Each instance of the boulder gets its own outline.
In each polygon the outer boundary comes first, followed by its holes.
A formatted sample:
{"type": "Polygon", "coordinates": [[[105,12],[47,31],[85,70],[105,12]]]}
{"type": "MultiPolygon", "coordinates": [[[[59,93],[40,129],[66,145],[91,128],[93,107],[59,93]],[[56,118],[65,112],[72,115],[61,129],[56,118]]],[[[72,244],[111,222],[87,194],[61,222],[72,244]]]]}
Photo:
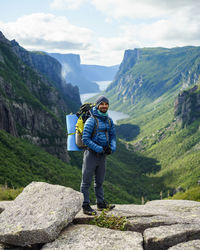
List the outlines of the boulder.
{"type": "Polygon", "coordinates": [[[175,225],[165,226],[161,226],[159,227],[146,229],[144,232],[144,236],[145,250],[163,250],[175,245],[179,243],[185,242],[189,240],[191,240],[200,239],[200,228],[199,224],[177,224],[175,225]]]}
{"type": "Polygon", "coordinates": [[[153,209],[157,209],[162,212],[165,216],[167,216],[171,218],[175,218],[179,220],[179,223],[199,223],[200,225],[200,202],[188,200],[156,200],[154,201],[146,202],[145,207],[151,211],[153,209]]]}
{"type": "Polygon", "coordinates": [[[169,248],[168,250],[190,250],[188,249],[193,250],[200,250],[200,240],[192,240],[194,241],[190,241],[178,244],[174,246],[169,248]]]}
{"type": "Polygon", "coordinates": [[[83,200],[82,194],[70,188],[67,188],[63,186],[50,184],[41,182],[33,182],[26,187],[25,187],[23,191],[13,202],[9,209],[5,209],[0,215],[0,242],[11,244],[11,245],[22,246],[49,242],[55,240],[58,236],[63,228],[67,226],[74,218],[81,208],[83,200]]]}
{"type": "Polygon", "coordinates": [[[73,225],[66,228],[61,234],[58,239],[51,243],[46,244],[41,250],[54,249],[75,250],[79,249],[84,250],[91,250],[96,249],[101,250],[112,250],[110,249],[120,250],[124,249],[125,250],[143,250],[143,239],[141,234],[136,232],[122,231],[113,230],[90,225],[73,225]]]}
{"type": "Polygon", "coordinates": [[[175,218],[171,218],[167,216],[151,216],[149,217],[140,217],[130,218],[129,217],[128,222],[125,227],[126,229],[127,230],[139,232],[143,233],[145,229],[154,227],[158,227],[162,225],[172,225],[180,223],[180,221],[179,220],[175,218]]]}
{"type": "MultiPolygon", "coordinates": [[[[132,204],[126,205],[118,205],[111,211],[107,212],[106,216],[110,217],[113,216],[127,217],[127,222],[125,226],[125,230],[139,232],[144,236],[145,245],[145,249],[160,249],[164,250],[179,243],[182,243],[187,241],[196,239],[200,240],[200,202],[191,201],[185,200],[157,200],[148,202],[144,205],[136,205],[132,204]]],[[[76,216],[73,222],[79,224],[86,224],[93,218],[90,216],[84,215],[81,210],[76,216]]],[[[93,206],[94,210],[97,206],[93,206]]],[[[194,244],[198,245],[198,241],[194,244]]],[[[99,210],[97,214],[98,215],[100,214],[99,210]]]]}

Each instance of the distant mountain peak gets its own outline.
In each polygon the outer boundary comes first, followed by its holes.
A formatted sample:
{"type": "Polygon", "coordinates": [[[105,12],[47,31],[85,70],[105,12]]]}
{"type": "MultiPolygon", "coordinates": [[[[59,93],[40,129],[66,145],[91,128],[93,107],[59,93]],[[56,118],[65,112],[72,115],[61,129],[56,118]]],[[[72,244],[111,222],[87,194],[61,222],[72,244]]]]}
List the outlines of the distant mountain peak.
{"type": "Polygon", "coordinates": [[[10,45],[10,41],[7,39],[6,38],[0,30],[0,42],[6,43],[6,44],[10,45]]]}

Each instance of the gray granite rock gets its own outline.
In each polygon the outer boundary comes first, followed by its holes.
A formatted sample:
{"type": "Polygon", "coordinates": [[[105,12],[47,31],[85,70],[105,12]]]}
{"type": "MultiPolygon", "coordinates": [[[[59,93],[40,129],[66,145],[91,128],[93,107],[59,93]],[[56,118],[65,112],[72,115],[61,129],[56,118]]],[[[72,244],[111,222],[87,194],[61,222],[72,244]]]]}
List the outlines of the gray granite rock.
{"type": "Polygon", "coordinates": [[[12,205],[13,201],[0,201],[0,214],[2,212],[11,205],[12,205]]]}
{"type": "Polygon", "coordinates": [[[179,220],[175,218],[171,218],[167,216],[152,216],[150,217],[136,217],[132,219],[133,218],[129,219],[128,218],[128,222],[125,227],[126,230],[134,231],[143,233],[145,229],[149,228],[156,227],[164,225],[172,225],[180,223],[180,221],[179,220]]]}
{"type": "MultiPolygon", "coordinates": [[[[118,205],[112,210],[107,213],[107,216],[115,216],[126,217],[129,222],[126,227],[127,230],[142,232],[148,228],[155,227],[163,225],[171,225],[179,223],[192,223],[197,222],[200,215],[200,202],[195,202],[185,201],[183,206],[183,202],[175,201],[165,201],[163,200],[161,201],[150,202],[144,205],[132,205],[134,204],[127,205],[118,205]]],[[[89,222],[92,218],[91,216],[84,215],[81,210],[76,216],[73,223],[80,224],[85,224],[89,222]]],[[[95,209],[97,207],[91,206],[95,209]]]]}
{"type": "Polygon", "coordinates": [[[143,250],[143,239],[141,234],[136,232],[122,231],[113,230],[90,225],[73,225],[66,228],[61,234],[58,239],[51,243],[46,244],[42,249],[43,250],[53,249],[66,250],[79,250],[77,249],[86,250],[92,250],[96,249],[101,250],[134,250],[143,250]]]}
{"type": "Polygon", "coordinates": [[[181,208],[188,207],[199,207],[199,202],[190,200],[155,200],[151,201],[148,201],[145,205],[145,207],[151,207],[149,206],[156,207],[154,206],[159,207],[157,206],[162,207],[166,207],[164,208],[169,207],[169,208],[176,207],[183,207],[181,208]]]}
{"type": "Polygon", "coordinates": [[[156,201],[151,201],[146,203],[145,205],[147,209],[151,210],[152,209],[158,209],[158,211],[163,211],[161,212],[169,217],[170,217],[179,219],[180,223],[200,223],[200,202],[193,201],[187,200],[154,200],[156,201]]]}
{"type": "Polygon", "coordinates": [[[168,250],[200,250],[200,240],[192,240],[194,241],[190,241],[178,244],[174,246],[169,248],[168,250]]]}
{"type": "MultiPolygon", "coordinates": [[[[153,208],[150,210],[143,205],[137,205],[131,204],[125,205],[117,204],[115,208],[107,213],[107,216],[119,216],[123,217],[124,216],[131,219],[131,218],[135,218],[139,217],[140,218],[147,217],[151,217],[156,215],[160,215],[162,216],[164,214],[163,211],[159,211],[155,208],[154,210],[153,208]]],[[[81,210],[76,216],[74,220],[75,223],[85,224],[89,221],[91,220],[92,216],[85,215],[81,210]]],[[[98,211],[97,210],[97,215],[98,215],[102,212],[98,211]]],[[[93,209],[96,209],[96,206],[92,206],[93,209]]]]}
{"type": "Polygon", "coordinates": [[[178,224],[174,225],[166,226],[161,226],[159,227],[146,229],[144,232],[144,236],[145,250],[164,250],[179,243],[185,242],[189,240],[191,240],[200,239],[200,228],[199,224],[178,224]]]}
{"type": "MultiPolygon", "coordinates": [[[[112,210],[107,213],[107,216],[122,216],[127,218],[127,223],[124,229],[130,231],[140,232],[144,235],[145,239],[145,249],[167,249],[167,248],[182,242],[186,242],[190,239],[200,239],[200,202],[190,201],[184,200],[160,200],[148,202],[144,205],[118,205],[112,210]]],[[[92,219],[90,216],[84,215],[81,210],[75,218],[74,222],[81,224],[88,223],[88,221],[92,219]]],[[[97,208],[94,205],[93,208],[97,208]]]]}
{"type": "Polygon", "coordinates": [[[18,246],[23,246],[49,242],[57,238],[61,230],[70,223],[81,208],[83,199],[82,194],[72,189],[57,185],[53,185],[41,182],[31,182],[13,202],[12,206],[4,210],[0,215],[0,242],[2,242],[18,246]]]}

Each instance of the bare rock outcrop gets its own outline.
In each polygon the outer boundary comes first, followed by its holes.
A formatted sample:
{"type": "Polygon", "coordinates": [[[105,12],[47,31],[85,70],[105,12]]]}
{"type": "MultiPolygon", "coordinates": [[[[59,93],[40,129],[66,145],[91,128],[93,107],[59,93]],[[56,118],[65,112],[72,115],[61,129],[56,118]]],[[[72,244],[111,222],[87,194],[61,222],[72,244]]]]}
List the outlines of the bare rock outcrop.
{"type": "Polygon", "coordinates": [[[130,249],[139,250],[143,250],[143,239],[141,233],[127,231],[123,232],[109,229],[105,228],[100,228],[96,226],[88,225],[73,225],[65,229],[61,234],[58,239],[51,243],[46,244],[41,250],[54,249],[62,249],[69,250],[86,249],[91,250],[95,249],[104,250],[104,249],[109,250],[113,249],[118,250],[132,250],[130,249]]]}
{"type": "Polygon", "coordinates": [[[200,250],[200,240],[194,240],[192,241],[181,243],[169,248],[169,250],[200,250]]]}
{"type": "MultiPolygon", "coordinates": [[[[82,194],[69,188],[61,186],[33,182],[25,188],[23,192],[13,202],[0,202],[0,210],[4,210],[0,215],[0,249],[25,250],[25,249],[38,250],[56,249],[71,250],[80,249],[84,250],[93,249],[118,249],[135,250],[139,249],[150,250],[177,250],[200,249],[200,202],[184,200],[160,200],[150,201],[143,205],[128,204],[126,205],[117,205],[112,211],[104,212],[104,216],[118,218],[125,217],[124,231],[117,230],[99,227],[90,222],[95,217],[84,215],[81,209],[82,194]]],[[[97,216],[102,215],[99,210],[97,216]]],[[[96,205],[92,207],[96,210],[96,205]]]]}
{"type": "Polygon", "coordinates": [[[63,228],[67,226],[72,221],[76,214],[81,208],[83,198],[82,194],[72,189],[57,185],[53,185],[41,182],[33,182],[23,189],[25,190],[14,200],[13,205],[6,209],[0,214],[0,242],[18,246],[23,246],[49,242],[57,238],[63,228]]]}
{"type": "MultiPolygon", "coordinates": [[[[200,202],[191,201],[185,200],[157,200],[148,202],[144,205],[116,205],[115,209],[107,213],[107,216],[123,217],[127,218],[127,222],[125,226],[125,230],[135,232],[142,233],[144,240],[144,250],[164,250],[182,243],[184,247],[181,249],[188,250],[187,246],[191,245],[195,247],[190,249],[199,249],[200,245],[198,240],[200,240],[200,202]]],[[[91,219],[91,217],[84,215],[81,210],[76,216],[73,222],[77,224],[87,224],[91,219]]]]}
{"type": "Polygon", "coordinates": [[[175,116],[177,120],[181,121],[182,125],[182,126],[190,124],[199,118],[200,110],[200,94],[198,89],[198,85],[196,85],[191,88],[187,90],[182,91],[177,97],[174,104],[174,116],[175,116]]]}

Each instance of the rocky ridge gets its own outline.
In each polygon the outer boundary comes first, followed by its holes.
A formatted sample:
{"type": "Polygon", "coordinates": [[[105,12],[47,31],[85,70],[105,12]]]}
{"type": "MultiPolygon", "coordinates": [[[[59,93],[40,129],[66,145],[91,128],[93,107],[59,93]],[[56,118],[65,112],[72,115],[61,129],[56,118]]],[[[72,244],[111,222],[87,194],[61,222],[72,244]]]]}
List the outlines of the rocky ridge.
{"type": "Polygon", "coordinates": [[[7,131],[14,136],[24,138],[35,144],[44,148],[47,152],[56,156],[65,162],[69,160],[69,156],[66,147],[65,115],[76,111],[81,104],[78,88],[64,82],[61,78],[61,67],[60,63],[50,56],[41,54],[35,54],[25,50],[14,41],[8,41],[0,31],[0,129],[7,131]]]}
{"type": "Polygon", "coordinates": [[[175,101],[174,106],[174,115],[178,121],[182,122],[182,126],[191,124],[193,122],[200,117],[200,92],[198,89],[199,85],[195,85],[195,86],[187,90],[185,90],[179,93],[179,94],[175,101]]]}
{"type": "Polygon", "coordinates": [[[122,107],[133,106],[148,104],[167,95],[172,98],[173,94],[174,93],[179,91],[184,88],[189,87],[197,83],[200,75],[199,65],[200,59],[200,47],[185,46],[187,47],[173,48],[169,49],[165,48],[144,48],[125,51],[123,60],[116,75],[115,79],[106,90],[108,96],[112,96],[115,106],[123,104],[122,107]]]}
{"type": "Polygon", "coordinates": [[[111,211],[107,212],[106,217],[126,217],[125,231],[116,230],[105,228],[101,228],[94,225],[88,225],[93,218],[93,216],[84,215],[81,210],[82,194],[71,189],[56,185],[52,185],[45,183],[41,183],[33,182],[25,188],[23,192],[13,201],[9,202],[0,202],[0,220],[0,249],[22,249],[28,245],[32,249],[113,249],[125,249],[166,250],[164,249],[177,250],[200,249],[200,202],[181,200],[159,200],[147,202],[145,205],[118,205],[111,211]],[[68,212],[71,216],[67,217],[68,212]]]}

